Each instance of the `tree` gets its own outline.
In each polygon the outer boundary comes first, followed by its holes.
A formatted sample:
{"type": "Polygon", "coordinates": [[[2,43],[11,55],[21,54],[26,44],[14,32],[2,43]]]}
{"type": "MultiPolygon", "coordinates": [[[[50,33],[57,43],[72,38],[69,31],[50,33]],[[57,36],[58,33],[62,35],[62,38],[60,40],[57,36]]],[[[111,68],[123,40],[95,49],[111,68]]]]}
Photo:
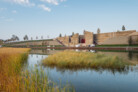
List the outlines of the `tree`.
{"type": "Polygon", "coordinates": [[[19,41],[19,37],[17,36],[16,35],[16,40],[19,41]]]}
{"type": "Polygon", "coordinates": [[[124,25],[122,27],[122,31],[125,31],[126,29],[124,25]]]}
{"type": "Polygon", "coordinates": [[[28,40],[28,36],[26,34],[23,39],[25,40],[23,41],[27,41],[28,40]]]}
{"type": "Polygon", "coordinates": [[[97,34],[100,34],[100,29],[98,28],[97,30],[97,34]]]}
{"type": "Polygon", "coordinates": [[[19,41],[19,37],[15,35],[12,35],[11,39],[9,40],[14,41],[19,41]]]}
{"type": "Polygon", "coordinates": [[[15,41],[16,39],[16,35],[12,35],[11,40],[11,41],[15,41]]]}
{"type": "Polygon", "coordinates": [[[62,34],[60,32],[59,37],[62,37],[62,34]]]}
{"type": "Polygon", "coordinates": [[[41,36],[41,39],[43,39],[43,36],[41,36]]]}
{"type": "Polygon", "coordinates": [[[36,36],[36,41],[38,38],[38,36],[36,36]]]}
{"type": "Polygon", "coordinates": [[[74,32],[72,32],[72,37],[74,34],[74,32]]]}

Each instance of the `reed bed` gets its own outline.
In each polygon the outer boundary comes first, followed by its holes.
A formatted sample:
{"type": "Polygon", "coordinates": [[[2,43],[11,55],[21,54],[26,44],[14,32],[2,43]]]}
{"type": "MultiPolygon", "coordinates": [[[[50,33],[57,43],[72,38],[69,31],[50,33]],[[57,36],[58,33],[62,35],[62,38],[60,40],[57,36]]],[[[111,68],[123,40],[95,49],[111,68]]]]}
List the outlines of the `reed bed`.
{"type": "Polygon", "coordinates": [[[43,65],[48,66],[55,67],[55,66],[59,68],[87,68],[102,69],[124,69],[131,64],[133,63],[123,60],[123,59],[116,56],[107,56],[103,54],[94,53],[88,52],[83,52],[67,51],[62,51],[64,52],[60,52],[49,56],[45,59],[42,61],[43,65]]]}
{"type": "Polygon", "coordinates": [[[27,70],[23,71],[23,62],[24,64],[28,57],[28,53],[30,49],[18,48],[0,48],[0,91],[7,92],[62,92],[73,91],[72,89],[66,86],[61,88],[57,86],[54,82],[49,82],[47,77],[42,70],[42,68],[40,72],[38,69],[34,69],[30,71],[27,70]]]}
{"type": "Polygon", "coordinates": [[[17,84],[17,81],[21,72],[22,63],[27,60],[28,55],[28,51],[31,49],[15,48],[0,48],[0,91],[9,91],[9,92],[13,91],[13,90],[17,84]]]}

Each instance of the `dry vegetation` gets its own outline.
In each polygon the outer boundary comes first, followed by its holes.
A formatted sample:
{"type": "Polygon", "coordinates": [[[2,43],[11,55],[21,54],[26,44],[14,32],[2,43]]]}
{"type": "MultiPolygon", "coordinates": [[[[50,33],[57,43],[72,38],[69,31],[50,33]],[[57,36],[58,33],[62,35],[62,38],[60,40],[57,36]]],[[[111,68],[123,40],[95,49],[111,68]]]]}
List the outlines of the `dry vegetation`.
{"type": "Polygon", "coordinates": [[[92,53],[88,52],[83,52],[67,51],[62,51],[64,52],[60,52],[53,55],[51,55],[47,58],[44,61],[43,59],[43,64],[46,66],[51,66],[51,67],[55,66],[59,68],[88,68],[103,69],[123,69],[127,66],[131,64],[132,63],[123,60],[123,59],[116,56],[107,56],[103,54],[92,53]]]}
{"type": "Polygon", "coordinates": [[[25,61],[27,60],[28,54],[28,53],[30,49],[25,49],[21,48],[23,49],[19,48],[0,48],[0,73],[4,74],[2,75],[0,75],[1,76],[6,75],[7,77],[11,75],[14,75],[16,72],[18,74],[20,70],[18,69],[20,69],[22,65],[21,64],[25,61]]]}
{"type": "Polygon", "coordinates": [[[11,48],[0,48],[0,90],[3,91],[11,91],[15,90],[15,88],[19,83],[18,84],[19,80],[19,75],[21,71],[21,64],[26,60],[27,60],[28,53],[26,53],[30,50],[28,49],[23,49],[17,48],[19,49],[11,48]]]}
{"type": "Polygon", "coordinates": [[[57,87],[55,83],[51,82],[49,82],[47,77],[42,70],[40,71],[37,70],[39,69],[35,69],[31,71],[25,70],[27,71],[22,71],[23,63],[27,60],[28,54],[29,49],[17,48],[0,48],[0,91],[7,92],[57,92],[74,91],[68,87],[61,88],[57,87]]]}

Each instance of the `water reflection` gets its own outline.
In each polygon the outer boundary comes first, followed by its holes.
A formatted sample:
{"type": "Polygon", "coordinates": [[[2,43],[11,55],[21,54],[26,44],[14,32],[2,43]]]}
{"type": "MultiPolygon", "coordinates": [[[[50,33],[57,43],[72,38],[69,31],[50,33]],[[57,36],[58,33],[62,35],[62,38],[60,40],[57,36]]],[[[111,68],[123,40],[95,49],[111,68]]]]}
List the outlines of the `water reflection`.
{"type": "Polygon", "coordinates": [[[47,68],[51,69],[55,69],[58,71],[56,72],[61,72],[63,74],[67,72],[67,71],[72,72],[85,71],[83,70],[88,71],[93,71],[101,73],[105,71],[107,71],[112,74],[114,75],[116,73],[124,74],[128,74],[129,71],[133,71],[134,70],[133,67],[127,67],[119,69],[107,69],[93,68],[64,68],[52,67],[46,66],[47,68]]]}
{"type": "Polygon", "coordinates": [[[117,56],[126,60],[130,62],[132,62],[136,64],[138,64],[138,52],[131,52],[133,51],[125,52],[109,52],[105,51],[107,52],[99,51],[95,52],[98,53],[102,53],[106,55],[107,55],[111,56],[109,55],[113,56],[117,56]]]}
{"type": "Polygon", "coordinates": [[[34,54],[47,55],[53,54],[59,52],[63,50],[53,50],[41,49],[34,49],[30,51],[30,54],[34,54]]]}
{"type": "MultiPolygon", "coordinates": [[[[117,70],[119,69],[114,70],[110,69],[95,69],[81,68],[67,69],[52,67],[43,67],[43,69],[47,75],[48,75],[50,80],[60,85],[61,84],[63,85],[67,83],[68,81],[68,83],[73,85],[76,91],[77,92],[138,92],[138,86],[137,88],[138,82],[138,66],[136,66],[130,67],[132,66],[117,70]]],[[[37,67],[41,67],[41,62],[44,58],[48,57],[49,54],[53,54],[62,51],[60,50],[56,51],[50,50],[49,51],[45,50],[39,50],[35,51],[31,51],[31,53],[29,56],[27,64],[27,68],[31,67],[31,68],[37,65],[37,67]]],[[[94,53],[103,53],[109,55],[118,55],[118,56],[129,60],[132,62],[138,60],[138,53],[134,53],[134,52],[130,54],[130,58],[129,56],[129,52],[103,52],[97,51],[94,53]]]]}

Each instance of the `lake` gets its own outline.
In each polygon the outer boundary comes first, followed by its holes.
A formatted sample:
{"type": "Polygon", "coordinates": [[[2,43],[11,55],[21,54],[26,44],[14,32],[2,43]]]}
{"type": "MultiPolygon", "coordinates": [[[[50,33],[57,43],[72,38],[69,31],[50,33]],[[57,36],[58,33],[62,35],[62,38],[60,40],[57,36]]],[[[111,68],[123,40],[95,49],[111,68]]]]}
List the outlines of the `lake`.
{"type": "MultiPolygon", "coordinates": [[[[60,81],[62,85],[66,85],[67,84],[71,85],[75,88],[76,92],[138,92],[138,65],[134,66],[130,66],[130,67],[124,70],[115,70],[91,69],[59,69],[55,67],[51,68],[52,67],[44,67],[41,65],[41,61],[49,55],[52,54],[62,51],[63,50],[32,50],[29,55],[28,60],[26,67],[27,68],[29,69],[32,68],[37,65],[38,68],[42,66],[43,68],[43,69],[48,76],[49,80],[53,81],[59,85],[60,85],[60,81]]],[[[97,51],[89,51],[92,53],[103,53],[107,55],[115,55],[123,58],[127,60],[129,60],[129,62],[133,62],[137,64],[138,64],[138,52],[132,51],[134,52],[121,52],[97,51]]],[[[89,50],[83,50],[85,52],[89,50]]],[[[77,50],[75,51],[79,51],[81,50],[77,50]]]]}

